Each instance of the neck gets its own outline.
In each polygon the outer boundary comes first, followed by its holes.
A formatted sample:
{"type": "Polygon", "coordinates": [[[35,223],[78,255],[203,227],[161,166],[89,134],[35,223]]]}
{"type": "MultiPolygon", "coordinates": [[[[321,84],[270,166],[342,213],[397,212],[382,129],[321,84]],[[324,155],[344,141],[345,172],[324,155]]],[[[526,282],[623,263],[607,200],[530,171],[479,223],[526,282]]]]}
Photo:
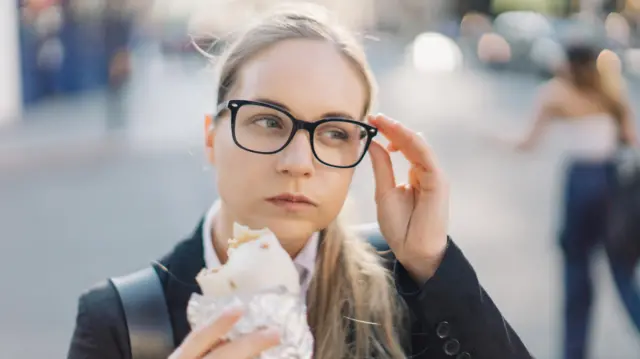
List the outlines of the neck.
{"type": "MultiPolygon", "coordinates": [[[[227,252],[229,239],[233,238],[233,223],[236,222],[235,217],[226,211],[223,205],[222,205],[212,223],[212,228],[210,228],[213,247],[219,259],[222,264],[226,263],[228,257],[227,252]]],[[[294,259],[304,247],[307,242],[308,238],[302,240],[298,240],[277,236],[280,243],[287,253],[294,259]]]]}
{"type": "Polygon", "coordinates": [[[300,241],[295,241],[291,243],[287,244],[281,242],[281,244],[285,250],[291,257],[291,258],[295,259],[302,250],[306,244],[308,240],[308,238],[304,239],[306,240],[300,241]]]}
{"type": "Polygon", "coordinates": [[[221,264],[225,264],[228,259],[227,251],[228,247],[228,239],[232,238],[233,232],[232,222],[229,226],[226,221],[221,220],[221,215],[219,212],[212,224],[212,228],[208,228],[211,232],[211,238],[214,250],[221,264]]]}

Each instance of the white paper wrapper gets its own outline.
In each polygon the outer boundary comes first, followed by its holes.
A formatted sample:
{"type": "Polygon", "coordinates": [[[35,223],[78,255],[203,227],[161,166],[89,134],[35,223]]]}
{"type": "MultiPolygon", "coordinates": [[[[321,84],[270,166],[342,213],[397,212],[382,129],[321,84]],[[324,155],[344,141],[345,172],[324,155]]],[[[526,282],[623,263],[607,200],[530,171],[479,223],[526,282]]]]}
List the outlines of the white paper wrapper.
{"type": "Polygon", "coordinates": [[[258,359],[311,359],[313,352],[313,338],[307,323],[307,310],[299,295],[290,293],[283,288],[263,291],[250,296],[208,297],[197,294],[193,294],[187,306],[187,317],[193,329],[198,328],[210,322],[221,315],[224,310],[231,306],[242,306],[245,310],[245,314],[228,334],[226,339],[232,340],[238,337],[252,332],[262,327],[268,327],[280,330],[281,340],[281,345],[263,352],[258,359]]]}

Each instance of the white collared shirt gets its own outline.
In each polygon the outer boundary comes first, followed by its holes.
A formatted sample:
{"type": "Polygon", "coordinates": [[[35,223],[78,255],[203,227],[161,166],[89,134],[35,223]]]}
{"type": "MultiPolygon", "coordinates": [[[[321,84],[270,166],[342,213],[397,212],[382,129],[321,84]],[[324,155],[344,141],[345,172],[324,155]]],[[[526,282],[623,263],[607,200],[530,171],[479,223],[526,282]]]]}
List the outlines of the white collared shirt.
{"type": "MultiPolygon", "coordinates": [[[[294,260],[294,264],[300,275],[301,294],[306,300],[306,294],[309,288],[310,283],[315,270],[315,265],[319,241],[319,233],[315,232],[294,260]]],[[[221,263],[215,251],[213,244],[212,231],[213,221],[220,207],[220,202],[218,199],[211,207],[206,214],[203,226],[203,248],[205,265],[208,269],[220,267],[221,263]]]]}

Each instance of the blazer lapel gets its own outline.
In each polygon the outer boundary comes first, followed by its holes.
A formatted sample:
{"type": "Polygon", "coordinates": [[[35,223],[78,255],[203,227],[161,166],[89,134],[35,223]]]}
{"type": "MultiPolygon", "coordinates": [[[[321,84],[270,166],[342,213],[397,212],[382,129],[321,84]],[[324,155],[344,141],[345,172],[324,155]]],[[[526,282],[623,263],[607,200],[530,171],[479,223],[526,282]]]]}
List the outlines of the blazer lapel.
{"type": "Polygon", "coordinates": [[[193,293],[202,293],[195,279],[196,276],[205,265],[204,260],[202,241],[203,221],[201,221],[191,238],[178,244],[175,248],[173,252],[166,257],[162,261],[169,271],[166,284],[165,293],[174,331],[174,338],[176,345],[180,345],[191,329],[186,316],[186,310],[189,299],[193,293]]]}

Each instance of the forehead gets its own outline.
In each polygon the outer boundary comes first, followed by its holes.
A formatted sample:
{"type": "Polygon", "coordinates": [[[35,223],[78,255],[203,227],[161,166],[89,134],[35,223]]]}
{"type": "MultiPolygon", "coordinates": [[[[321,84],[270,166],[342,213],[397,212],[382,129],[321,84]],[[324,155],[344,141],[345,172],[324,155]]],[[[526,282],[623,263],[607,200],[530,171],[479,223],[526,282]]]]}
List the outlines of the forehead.
{"type": "Polygon", "coordinates": [[[345,112],[355,118],[360,118],[365,104],[367,91],[363,77],[353,64],[328,42],[317,40],[296,40],[283,41],[266,49],[246,63],[240,71],[238,86],[234,92],[237,97],[243,99],[267,99],[286,105],[295,116],[311,119],[322,117],[325,113],[345,112]]]}

